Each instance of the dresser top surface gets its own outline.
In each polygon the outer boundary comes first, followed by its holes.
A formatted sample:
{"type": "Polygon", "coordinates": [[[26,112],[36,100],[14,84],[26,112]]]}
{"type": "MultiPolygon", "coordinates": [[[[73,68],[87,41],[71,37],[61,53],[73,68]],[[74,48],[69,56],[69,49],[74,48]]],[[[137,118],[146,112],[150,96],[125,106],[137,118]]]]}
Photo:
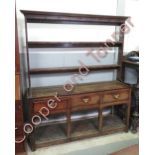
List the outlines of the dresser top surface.
{"type": "Polygon", "coordinates": [[[61,96],[73,95],[78,94],[89,93],[98,92],[102,92],[106,90],[111,90],[124,89],[129,88],[129,86],[119,81],[110,81],[106,82],[97,82],[93,83],[77,84],[73,87],[72,91],[66,91],[63,85],[55,86],[41,87],[37,87],[31,88],[31,91],[29,91],[29,97],[32,98],[36,98],[45,97],[54,96],[56,93],[61,96]]]}

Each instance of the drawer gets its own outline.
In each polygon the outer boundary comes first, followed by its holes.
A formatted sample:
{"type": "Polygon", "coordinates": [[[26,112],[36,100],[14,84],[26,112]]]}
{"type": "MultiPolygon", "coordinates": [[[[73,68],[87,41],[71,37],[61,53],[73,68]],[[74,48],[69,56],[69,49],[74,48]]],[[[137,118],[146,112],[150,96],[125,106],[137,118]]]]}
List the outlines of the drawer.
{"type": "Polygon", "coordinates": [[[96,93],[92,93],[90,94],[76,95],[73,96],[71,100],[71,106],[72,108],[77,107],[86,106],[95,105],[99,104],[99,99],[100,99],[99,95],[95,94],[96,93]]]}
{"type": "Polygon", "coordinates": [[[67,107],[67,100],[62,100],[62,99],[59,101],[57,101],[51,98],[46,99],[48,98],[44,99],[35,99],[33,102],[33,112],[35,113],[39,113],[40,110],[43,114],[45,109],[46,113],[48,109],[49,112],[51,113],[49,114],[58,112],[62,111],[66,111],[67,107]]]}
{"type": "Polygon", "coordinates": [[[103,102],[104,103],[111,103],[109,102],[113,103],[111,102],[125,101],[129,100],[130,92],[129,90],[125,89],[121,90],[118,90],[108,91],[104,93],[103,102]]]}

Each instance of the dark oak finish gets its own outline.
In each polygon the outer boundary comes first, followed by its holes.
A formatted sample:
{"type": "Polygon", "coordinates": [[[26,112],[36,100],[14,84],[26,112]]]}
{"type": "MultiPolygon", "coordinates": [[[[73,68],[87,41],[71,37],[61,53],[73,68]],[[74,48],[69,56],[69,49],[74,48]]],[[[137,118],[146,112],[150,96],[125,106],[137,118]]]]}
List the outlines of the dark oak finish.
{"type": "Polygon", "coordinates": [[[97,15],[79,14],[64,13],[52,12],[47,12],[33,11],[21,10],[21,11],[25,16],[27,20],[28,23],[49,23],[66,24],[81,24],[98,25],[120,25],[129,17],[119,16],[97,15]]]}
{"type": "Polygon", "coordinates": [[[118,64],[121,68],[118,69],[117,79],[121,81],[122,68],[122,61],[123,51],[124,35],[120,27],[120,34],[119,41],[117,42],[69,42],[29,42],[28,39],[27,23],[56,23],[60,24],[64,23],[69,24],[86,24],[93,25],[95,24],[120,26],[121,27],[129,17],[119,16],[113,16],[97,15],[77,14],[65,13],[47,12],[33,11],[21,10],[25,17],[25,26],[26,32],[25,30],[26,38],[27,60],[28,74],[28,78],[29,88],[31,88],[30,68],[29,61],[29,56],[28,52],[29,48],[46,48],[50,47],[55,48],[77,48],[100,47],[119,47],[119,51],[118,64]]]}
{"type": "Polygon", "coordinates": [[[122,76],[122,61],[123,53],[124,35],[120,30],[119,35],[119,42],[48,42],[44,42],[28,41],[28,30],[27,23],[40,23],[63,24],[80,24],[99,25],[120,26],[125,23],[128,17],[118,16],[91,15],[83,14],[58,13],[54,12],[47,12],[31,11],[21,10],[25,17],[26,38],[26,42],[28,69],[29,85],[26,95],[29,101],[28,103],[28,107],[30,115],[30,118],[37,114],[40,116],[40,109],[44,107],[49,109],[49,115],[47,120],[43,120],[39,125],[34,126],[34,132],[29,136],[29,140],[30,146],[33,151],[37,148],[51,145],[58,144],[91,137],[112,133],[120,131],[128,131],[130,111],[131,94],[131,90],[129,86],[119,81],[122,76]],[[31,88],[31,79],[30,75],[40,74],[61,73],[65,73],[78,72],[80,68],[76,67],[47,68],[36,68],[30,69],[29,62],[29,49],[32,48],[90,48],[92,47],[100,48],[103,47],[107,48],[110,47],[118,47],[118,64],[114,65],[110,65],[88,66],[91,71],[98,71],[117,70],[117,81],[98,82],[92,83],[79,84],[73,85],[73,89],[70,91],[66,91],[64,85],[57,86],[39,87],[31,88]],[[114,110],[107,116],[104,115],[103,111],[107,109],[107,107],[113,107],[110,109],[114,109],[114,106],[119,106],[122,105],[126,105],[125,117],[125,121],[120,118],[115,112],[114,110]],[[55,98],[56,92],[61,100],[59,101],[57,100],[53,102],[58,104],[55,108],[49,108],[49,101],[55,98]],[[73,119],[75,113],[81,112],[84,111],[85,117],[73,119]],[[90,110],[96,110],[98,113],[92,116],[85,114],[90,110]],[[58,119],[57,115],[63,115],[58,119]],[[51,117],[55,119],[53,122],[51,117]]]}
{"type": "MultiPolygon", "coordinates": [[[[19,48],[18,44],[19,46],[18,39],[18,35],[17,28],[15,28],[15,52],[16,50],[15,55],[15,70],[16,74],[19,74],[20,72],[20,67],[19,54],[19,48]]],[[[17,22],[16,17],[15,15],[15,24],[17,27],[17,22]]]]}
{"type": "MultiPolygon", "coordinates": [[[[61,67],[57,68],[35,68],[30,70],[30,74],[44,74],[59,73],[66,73],[75,72],[79,72],[79,67],[61,67]]],[[[110,70],[119,69],[120,66],[118,65],[99,65],[95,66],[96,65],[92,66],[87,66],[87,68],[91,71],[99,71],[104,70],[102,71],[106,70],[110,70]]]]}
{"type": "Polygon", "coordinates": [[[52,96],[51,98],[39,100],[36,100],[33,102],[34,106],[33,108],[34,112],[32,113],[38,113],[42,107],[45,107],[49,109],[51,114],[58,113],[64,111],[64,112],[67,111],[67,102],[68,101],[64,100],[59,101],[61,102],[53,103],[54,104],[50,106],[54,108],[48,108],[48,105],[47,104],[50,99],[52,99],[52,96]]]}
{"type": "MultiPolygon", "coordinates": [[[[22,143],[16,144],[15,145],[15,150],[17,150],[19,151],[16,151],[16,155],[26,155],[28,154],[24,151],[22,150],[25,150],[25,145],[23,141],[22,143]]],[[[20,137],[19,139],[17,137],[17,141],[18,140],[22,140],[20,139],[24,137],[20,137]]]]}
{"type": "Polygon", "coordinates": [[[20,84],[20,74],[16,73],[18,74],[15,74],[15,87],[16,85],[15,90],[15,98],[16,100],[20,100],[21,98],[20,84]]]}
{"type": "Polygon", "coordinates": [[[16,139],[23,136],[24,135],[23,128],[23,113],[22,108],[21,101],[17,101],[16,99],[15,104],[15,126],[17,129],[16,128],[15,135],[16,139]]]}
{"type": "Polygon", "coordinates": [[[128,89],[123,89],[119,90],[116,90],[108,91],[105,93],[104,94],[103,99],[105,104],[114,102],[118,102],[119,100],[119,102],[128,100],[129,98],[129,96],[130,94],[128,89]]]}
{"type": "Polygon", "coordinates": [[[98,48],[105,47],[118,47],[122,45],[122,42],[34,42],[30,41],[32,42],[28,42],[28,47],[31,48],[83,48],[98,47],[98,48]]]}
{"type": "Polygon", "coordinates": [[[88,83],[80,84],[76,85],[72,92],[66,92],[64,89],[63,85],[56,86],[40,87],[35,87],[30,90],[32,91],[29,91],[29,97],[32,99],[53,96],[57,93],[56,92],[60,95],[58,96],[64,96],[80,94],[89,93],[94,93],[106,91],[112,90],[129,89],[129,86],[119,81],[108,81],[106,82],[100,82],[88,83]]]}
{"type": "Polygon", "coordinates": [[[77,95],[73,95],[71,98],[71,108],[73,109],[77,107],[81,107],[82,106],[81,110],[82,108],[83,110],[84,105],[86,107],[93,107],[93,105],[95,105],[99,104],[99,96],[95,93],[88,93],[90,94],[86,93],[88,94],[77,95]]]}
{"type": "MultiPolygon", "coordinates": [[[[118,71],[117,76],[117,80],[123,80],[121,79],[122,75],[122,67],[123,55],[124,41],[124,33],[121,29],[121,27],[119,27],[119,41],[123,43],[122,44],[118,49],[118,65],[120,65],[121,66],[118,71]]],[[[125,25],[125,20],[124,23],[121,25],[125,25]]]]}
{"type": "Polygon", "coordinates": [[[42,128],[40,134],[45,132],[46,132],[47,136],[47,140],[44,134],[42,136],[42,140],[40,139],[41,137],[36,133],[38,136],[34,148],[42,147],[76,140],[86,138],[107,134],[119,131],[127,131],[129,123],[130,101],[131,91],[129,86],[118,81],[113,81],[109,82],[103,82],[84,84],[77,85],[70,95],[63,90],[63,86],[48,87],[36,88],[32,88],[31,100],[32,100],[34,107],[34,113],[32,110],[32,115],[36,114],[43,106],[47,108],[47,103],[55,94],[56,89],[61,98],[61,102],[57,102],[58,104],[56,108],[52,109],[49,108],[51,116],[57,113],[57,114],[64,113],[66,117],[65,121],[58,121],[54,122],[46,121],[46,123],[40,124],[38,127],[42,128]],[[118,116],[113,115],[107,117],[103,117],[102,110],[108,106],[117,105],[121,105],[127,105],[127,111],[126,120],[125,124],[118,116]],[[95,109],[99,111],[98,117],[96,115],[95,117],[87,116],[80,119],[80,117],[76,122],[71,119],[73,112],[81,110],[95,109]],[[82,126],[79,124],[85,120],[90,120],[88,124],[84,123],[82,126]],[[97,118],[100,120],[93,123],[95,123],[92,127],[92,119],[97,120],[97,118]],[[52,130],[53,134],[47,135],[49,134],[48,130],[52,130]],[[63,123],[63,130],[61,127],[63,123]],[[73,127],[75,123],[76,128],[73,127]],[[78,128],[78,131],[74,130],[78,128]],[[77,121],[80,122],[76,124],[77,121]],[[63,100],[64,97],[65,103],[63,100]],[[86,128],[90,127],[90,129],[86,128]],[[86,127],[83,126],[86,125],[86,127]]]}

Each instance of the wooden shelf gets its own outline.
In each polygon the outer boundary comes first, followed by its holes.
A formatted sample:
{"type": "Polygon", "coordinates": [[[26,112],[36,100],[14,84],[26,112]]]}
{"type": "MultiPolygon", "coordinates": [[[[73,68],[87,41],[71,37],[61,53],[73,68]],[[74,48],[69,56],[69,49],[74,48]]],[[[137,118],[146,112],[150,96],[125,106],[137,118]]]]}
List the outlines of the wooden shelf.
{"type": "MultiPolygon", "coordinates": [[[[97,109],[90,110],[86,109],[88,110],[83,110],[82,113],[80,109],[80,111],[76,111],[72,112],[71,118],[71,122],[74,122],[87,120],[91,119],[98,118],[99,114],[97,109]]],[[[35,126],[36,128],[50,125],[59,124],[67,123],[67,118],[65,113],[63,114],[52,115],[48,116],[48,120],[44,119],[42,119],[41,123],[39,125],[35,126]]],[[[106,116],[110,114],[111,110],[110,108],[107,108],[103,110],[102,113],[103,116],[106,116]]]]}
{"type": "Polygon", "coordinates": [[[104,116],[103,125],[103,130],[102,128],[103,132],[105,132],[109,130],[121,128],[125,128],[126,126],[124,122],[123,124],[123,121],[116,115],[111,115],[113,114],[109,115],[105,117],[104,116]]]}
{"type": "Polygon", "coordinates": [[[71,138],[77,138],[91,135],[96,134],[98,134],[99,130],[98,132],[98,120],[96,117],[95,119],[87,120],[76,122],[72,122],[72,127],[71,138]]]}
{"type": "Polygon", "coordinates": [[[28,44],[28,48],[86,48],[95,47],[99,48],[104,47],[118,47],[122,45],[122,42],[47,42],[37,41],[39,42],[35,41],[29,41],[28,44]]]}
{"type": "MultiPolygon", "coordinates": [[[[41,127],[36,130],[36,145],[37,147],[41,147],[45,146],[54,145],[58,143],[62,143],[67,142],[68,138],[66,134],[66,125],[65,123],[63,124],[58,124],[48,125],[41,127]]],[[[78,122],[72,122],[71,135],[70,140],[72,141],[86,137],[97,136],[101,134],[99,134],[98,123],[98,119],[96,118],[92,118],[92,119],[80,121],[78,122]]],[[[119,130],[121,131],[126,129],[126,127],[122,120],[117,116],[115,115],[111,115],[111,114],[104,117],[103,122],[102,134],[110,133],[111,130],[119,130]]]]}
{"type": "MultiPolygon", "coordinates": [[[[130,88],[129,87],[129,86],[119,81],[108,81],[106,82],[98,82],[88,83],[80,84],[76,85],[74,89],[71,93],[73,96],[73,94],[77,94],[81,93],[81,90],[83,90],[82,93],[87,93],[98,92],[102,92],[108,90],[126,89],[130,88]]],[[[60,97],[61,96],[65,96],[69,95],[69,93],[65,91],[63,85],[58,85],[60,86],[53,86],[39,87],[35,87],[31,88],[31,90],[27,91],[31,94],[28,94],[28,97],[33,98],[38,98],[47,97],[55,95],[55,92],[59,92],[60,97]]]]}
{"type": "Polygon", "coordinates": [[[49,12],[33,11],[21,10],[21,11],[24,15],[26,19],[27,23],[47,23],[64,24],[81,24],[98,25],[120,25],[125,22],[125,20],[129,18],[130,17],[121,16],[117,16],[101,15],[79,14],[65,13],[53,12],[49,12]]]}
{"type": "Polygon", "coordinates": [[[56,144],[57,140],[58,142],[63,141],[65,141],[67,139],[66,132],[66,124],[56,124],[54,125],[46,126],[38,128],[36,131],[36,145],[41,147],[43,145],[47,145],[45,144],[50,142],[51,144],[53,141],[53,144],[56,144]]]}
{"type": "MultiPolygon", "coordinates": [[[[30,74],[44,74],[59,73],[66,73],[75,72],[79,72],[79,67],[59,67],[57,68],[42,68],[32,69],[30,70],[30,74]]],[[[87,67],[90,71],[94,71],[107,70],[119,69],[120,67],[120,65],[98,65],[96,66],[87,66],[87,67]]]]}

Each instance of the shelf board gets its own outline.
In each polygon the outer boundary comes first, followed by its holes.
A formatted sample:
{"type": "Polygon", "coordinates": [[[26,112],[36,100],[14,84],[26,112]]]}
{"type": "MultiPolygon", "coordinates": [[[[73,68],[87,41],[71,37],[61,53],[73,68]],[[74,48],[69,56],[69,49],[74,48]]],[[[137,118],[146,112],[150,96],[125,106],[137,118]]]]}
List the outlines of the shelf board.
{"type": "Polygon", "coordinates": [[[37,129],[35,135],[36,133],[36,145],[47,144],[45,143],[53,142],[53,143],[57,141],[62,141],[67,139],[66,132],[65,134],[66,130],[66,125],[64,124],[59,124],[57,125],[45,126],[37,129]]]}
{"type": "Polygon", "coordinates": [[[103,130],[102,128],[103,132],[104,132],[109,130],[121,128],[125,128],[126,126],[120,118],[116,115],[106,115],[108,116],[104,117],[103,124],[103,130]]]}
{"type": "Polygon", "coordinates": [[[51,42],[35,41],[29,41],[28,44],[28,48],[86,48],[95,47],[99,48],[104,47],[110,48],[108,47],[118,47],[122,45],[124,43],[120,42],[51,42]]]}
{"type": "MultiPolygon", "coordinates": [[[[59,73],[66,73],[75,72],[79,72],[79,68],[80,69],[77,65],[77,67],[65,67],[49,68],[38,68],[30,69],[30,74],[44,74],[59,73]]],[[[87,66],[87,67],[90,71],[94,71],[107,70],[119,69],[120,67],[120,65],[95,65],[93,66],[87,66]]],[[[85,68],[83,71],[85,72],[85,68]]],[[[82,72],[82,69],[81,70],[82,72]]]]}
{"type": "MultiPolygon", "coordinates": [[[[91,119],[82,121],[74,122],[72,122],[71,135],[70,140],[72,141],[83,138],[96,136],[103,135],[107,134],[112,133],[115,131],[124,131],[126,128],[125,124],[122,121],[118,116],[110,114],[103,118],[103,126],[102,133],[99,132],[98,127],[98,118],[91,119]]],[[[58,144],[66,142],[68,142],[68,138],[66,134],[67,132],[66,123],[62,124],[58,124],[48,125],[38,128],[35,130],[36,144],[37,147],[41,147],[58,144]]]]}
{"type": "MultiPolygon", "coordinates": [[[[85,110],[81,112],[82,111],[76,111],[76,112],[74,111],[71,115],[71,122],[74,122],[87,120],[91,119],[98,118],[99,114],[98,115],[98,110],[96,109],[97,110],[92,109],[94,110],[85,110]]],[[[67,119],[66,114],[60,114],[56,115],[50,115],[48,118],[48,120],[44,119],[43,118],[40,124],[36,126],[36,128],[45,126],[49,125],[58,124],[62,124],[67,122],[67,119]]],[[[102,114],[105,118],[105,116],[110,115],[108,114],[112,111],[110,109],[106,109],[104,110],[103,110],[102,114]]]]}
{"type": "Polygon", "coordinates": [[[123,16],[116,16],[104,15],[100,15],[82,14],[68,13],[50,12],[32,11],[25,10],[21,10],[21,11],[24,15],[26,19],[26,22],[31,23],[47,23],[64,24],[83,24],[88,25],[86,24],[93,25],[114,25],[118,26],[125,22],[129,17],[123,16]]]}
{"type": "Polygon", "coordinates": [[[72,122],[72,129],[71,138],[75,138],[87,136],[95,134],[98,134],[99,133],[98,128],[98,119],[91,119],[93,120],[88,120],[76,122],[72,122]]]}
{"type": "Polygon", "coordinates": [[[111,90],[124,89],[129,88],[129,86],[119,81],[108,81],[104,82],[95,82],[79,84],[76,85],[72,92],[66,92],[63,86],[63,85],[52,86],[38,87],[33,87],[27,91],[29,92],[28,96],[30,98],[36,98],[54,96],[56,91],[57,92],[58,92],[60,96],[66,96],[72,94],[72,95],[82,93],[89,93],[98,92],[102,92],[106,90],[111,90]]]}

